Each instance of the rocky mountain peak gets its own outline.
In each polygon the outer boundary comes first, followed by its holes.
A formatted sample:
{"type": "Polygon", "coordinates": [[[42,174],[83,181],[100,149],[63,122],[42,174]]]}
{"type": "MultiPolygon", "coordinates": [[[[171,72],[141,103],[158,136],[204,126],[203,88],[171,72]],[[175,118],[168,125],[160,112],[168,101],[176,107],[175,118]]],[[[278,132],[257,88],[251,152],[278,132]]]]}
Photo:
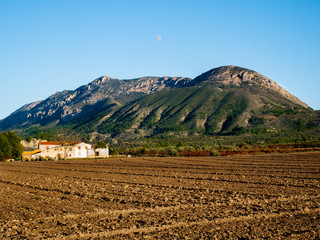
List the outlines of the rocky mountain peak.
{"type": "Polygon", "coordinates": [[[224,86],[246,87],[250,87],[250,86],[269,91],[272,91],[277,93],[291,101],[306,108],[309,108],[309,106],[287,91],[283,88],[277,83],[259,73],[252,70],[236,66],[230,65],[228,66],[224,66],[212,69],[204,73],[197,77],[192,81],[192,85],[197,85],[204,86],[202,85],[224,86]]]}
{"type": "Polygon", "coordinates": [[[108,81],[114,79],[105,75],[104,75],[100,77],[91,82],[91,85],[100,85],[108,81]]]}
{"type": "Polygon", "coordinates": [[[214,83],[226,85],[230,85],[239,86],[244,83],[246,83],[250,85],[254,84],[258,84],[262,82],[270,83],[273,82],[273,81],[254,71],[240,67],[239,67],[231,65],[229,66],[224,66],[212,69],[202,74],[193,80],[194,84],[209,83],[214,83]]]}

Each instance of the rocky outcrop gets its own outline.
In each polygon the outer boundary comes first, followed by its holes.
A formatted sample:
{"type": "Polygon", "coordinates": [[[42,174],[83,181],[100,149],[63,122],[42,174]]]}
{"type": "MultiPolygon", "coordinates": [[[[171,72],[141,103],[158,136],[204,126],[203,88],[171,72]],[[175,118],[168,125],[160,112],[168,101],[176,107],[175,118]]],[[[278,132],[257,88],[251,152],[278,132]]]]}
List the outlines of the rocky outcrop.
{"type": "Polygon", "coordinates": [[[24,148],[25,151],[34,150],[38,149],[39,142],[46,142],[46,140],[43,140],[39,139],[39,140],[35,138],[32,138],[30,141],[22,140],[21,143],[24,148]]]}

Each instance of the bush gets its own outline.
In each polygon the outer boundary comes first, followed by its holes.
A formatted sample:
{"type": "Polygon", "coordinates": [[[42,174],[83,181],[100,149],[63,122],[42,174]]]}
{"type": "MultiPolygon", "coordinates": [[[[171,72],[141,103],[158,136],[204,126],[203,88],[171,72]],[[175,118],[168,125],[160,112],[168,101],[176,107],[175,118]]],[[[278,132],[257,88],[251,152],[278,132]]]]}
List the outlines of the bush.
{"type": "Polygon", "coordinates": [[[119,155],[119,151],[117,149],[113,148],[111,148],[110,151],[110,155],[119,155]]]}
{"type": "Polygon", "coordinates": [[[186,145],[186,143],[180,140],[177,144],[176,147],[185,147],[186,145]]]}
{"type": "Polygon", "coordinates": [[[177,156],[178,154],[178,153],[177,149],[176,149],[172,147],[170,148],[168,148],[167,151],[168,155],[171,156],[177,156]]]}
{"type": "Polygon", "coordinates": [[[210,156],[220,156],[220,155],[219,151],[215,150],[211,150],[210,152],[210,156]]]}
{"type": "Polygon", "coordinates": [[[25,140],[29,143],[30,143],[32,139],[31,136],[27,135],[29,136],[26,136],[25,140]]]}

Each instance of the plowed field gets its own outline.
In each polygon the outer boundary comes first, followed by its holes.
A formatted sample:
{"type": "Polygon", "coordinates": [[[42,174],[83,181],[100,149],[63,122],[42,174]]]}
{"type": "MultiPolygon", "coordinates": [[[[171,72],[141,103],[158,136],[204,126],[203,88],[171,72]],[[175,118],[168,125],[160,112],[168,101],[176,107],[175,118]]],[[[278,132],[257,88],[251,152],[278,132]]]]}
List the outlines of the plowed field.
{"type": "Polygon", "coordinates": [[[301,153],[247,156],[171,158],[117,158],[102,160],[89,160],[0,163],[0,239],[155,239],[237,239],[241,238],[320,239],[320,152],[312,153],[301,153]]]}

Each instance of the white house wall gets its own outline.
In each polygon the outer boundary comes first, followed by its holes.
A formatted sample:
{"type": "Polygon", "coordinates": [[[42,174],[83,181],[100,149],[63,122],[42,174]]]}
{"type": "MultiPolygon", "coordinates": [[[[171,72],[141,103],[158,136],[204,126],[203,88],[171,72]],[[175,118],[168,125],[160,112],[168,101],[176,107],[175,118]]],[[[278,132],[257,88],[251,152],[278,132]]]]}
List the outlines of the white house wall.
{"type": "Polygon", "coordinates": [[[36,159],[41,157],[44,158],[48,159],[49,158],[56,159],[63,158],[67,158],[65,154],[64,148],[60,147],[56,148],[52,148],[42,151],[41,152],[34,155],[35,160],[36,159]]]}
{"type": "Polygon", "coordinates": [[[90,144],[83,143],[79,143],[81,144],[76,144],[74,147],[75,158],[87,158],[88,156],[88,150],[92,149],[90,144]]]}

